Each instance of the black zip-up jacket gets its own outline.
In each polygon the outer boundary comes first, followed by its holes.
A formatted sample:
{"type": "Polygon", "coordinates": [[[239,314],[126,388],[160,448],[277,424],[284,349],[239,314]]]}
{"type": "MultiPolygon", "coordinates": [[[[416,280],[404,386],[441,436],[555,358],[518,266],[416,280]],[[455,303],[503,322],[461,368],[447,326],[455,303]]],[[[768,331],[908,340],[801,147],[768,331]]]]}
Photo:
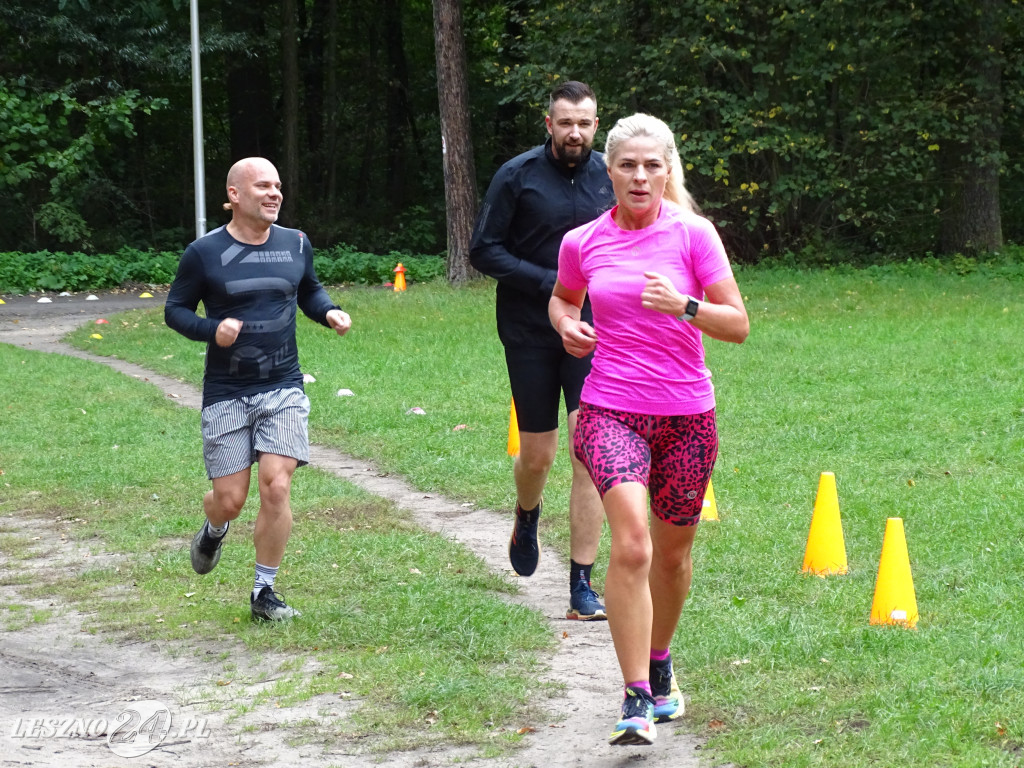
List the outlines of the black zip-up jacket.
{"type": "MultiPolygon", "coordinates": [[[[499,338],[505,347],[532,347],[561,348],[562,341],[549,322],[547,308],[556,279],[560,244],[565,233],[594,219],[614,204],[614,195],[602,154],[593,150],[584,162],[574,168],[563,165],[552,154],[550,137],[546,143],[521,154],[505,163],[492,179],[477,219],[471,243],[470,261],[477,270],[496,279],[496,315],[499,338]]],[[[589,300],[583,306],[583,319],[592,322],[589,300]]]]}

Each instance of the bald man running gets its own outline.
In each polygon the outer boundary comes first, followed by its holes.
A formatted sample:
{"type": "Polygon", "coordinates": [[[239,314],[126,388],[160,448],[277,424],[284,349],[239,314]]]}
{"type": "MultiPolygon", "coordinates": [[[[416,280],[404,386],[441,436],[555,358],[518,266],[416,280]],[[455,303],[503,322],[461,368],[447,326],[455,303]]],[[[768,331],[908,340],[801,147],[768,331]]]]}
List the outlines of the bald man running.
{"type": "Polygon", "coordinates": [[[293,471],[308,463],[308,399],[304,393],[295,335],[297,307],[313,320],[344,336],[352,324],[349,316],[333,303],[314,273],[312,247],[303,232],[276,225],[283,198],[280,177],[274,165],[263,157],[240,159],[229,171],[226,185],[231,221],[191,243],[184,253],[166,301],[165,324],[189,339],[207,343],[202,410],[203,455],[212,488],[203,499],[205,521],[191,542],[191,565],[198,574],[210,573],[218,563],[229,524],[239,516],[248,495],[252,463],[258,462],[259,509],[255,525],[256,566],[250,609],[253,620],[282,621],[301,615],[273,588],[292,527],[290,494],[293,471]],[[205,317],[197,315],[198,302],[204,303],[205,317]]]}

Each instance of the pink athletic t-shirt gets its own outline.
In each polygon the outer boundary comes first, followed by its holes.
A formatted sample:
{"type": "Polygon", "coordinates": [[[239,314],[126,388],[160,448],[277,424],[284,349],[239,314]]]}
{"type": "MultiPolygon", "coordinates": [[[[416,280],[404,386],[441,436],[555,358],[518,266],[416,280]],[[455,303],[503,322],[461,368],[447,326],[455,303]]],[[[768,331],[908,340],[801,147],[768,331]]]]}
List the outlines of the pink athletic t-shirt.
{"type": "Polygon", "coordinates": [[[660,416],[691,415],[705,412],[716,406],[710,372],[705,365],[701,331],[689,323],[641,306],[641,294],[646,281],[643,273],[650,270],[667,276],[681,293],[703,299],[705,286],[733,276],[732,270],[719,235],[710,221],[666,201],[655,223],[639,231],[622,230],[613,219],[617,206],[592,222],[566,233],[559,254],[558,280],[569,290],[587,289],[593,307],[594,324],[598,339],[591,370],[582,389],[581,399],[590,404],[616,410],[660,416]]]}

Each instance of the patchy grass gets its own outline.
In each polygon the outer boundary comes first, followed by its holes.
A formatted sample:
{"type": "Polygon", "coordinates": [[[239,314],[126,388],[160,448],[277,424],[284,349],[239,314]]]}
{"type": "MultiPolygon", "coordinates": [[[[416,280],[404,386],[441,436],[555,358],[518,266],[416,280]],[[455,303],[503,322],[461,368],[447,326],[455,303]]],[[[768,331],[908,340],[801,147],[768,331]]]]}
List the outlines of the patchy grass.
{"type": "MultiPolygon", "coordinates": [[[[680,682],[691,697],[687,723],[704,737],[715,759],[742,765],[802,766],[1018,766],[1024,745],[1024,646],[1013,639],[1024,622],[1020,560],[1024,526],[1016,507],[1024,494],[1024,365],[1019,352],[1024,303],[1020,282],[975,274],[960,276],[903,266],[856,271],[741,270],[737,277],[751,316],[752,336],[742,347],[708,341],[706,354],[716,382],[721,450],[714,481],[721,521],[703,524],[697,538],[694,588],[673,647],[680,682]],[[903,518],[921,620],[915,631],[867,624],[886,520],[903,518]],[[835,472],[850,573],[822,580],[799,573],[819,478],[821,471],[835,472]]],[[[303,320],[299,345],[305,371],[312,373],[313,436],[318,441],[378,462],[385,471],[400,472],[422,488],[500,509],[512,505],[511,463],[505,453],[510,395],[494,327],[492,286],[487,284],[456,290],[443,285],[419,285],[404,294],[360,289],[336,292],[336,300],[354,316],[351,335],[342,340],[303,320]],[[341,387],[353,389],[355,397],[335,397],[341,387]],[[426,416],[406,416],[412,406],[424,408],[426,416]]],[[[166,329],[157,313],[140,313],[95,341],[78,331],[74,342],[95,352],[118,355],[197,383],[201,349],[166,329]]],[[[568,460],[562,454],[549,481],[542,532],[546,544],[567,549],[568,460]]],[[[445,678],[426,675],[396,700],[423,713],[432,690],[476,696],[472,666],[462,666],[445,678]]],[[[344,632],[345,642],[359,645],[357,681],[376,667],[375,649],[344,632]]],[[[369,532],[363,545],[389,559],[395,553],[369,532]]],[[[230,599],[212,621],[225,622],[242,609],[230,599]]],[[[464,639],[476,637],[468,616],[453,627],[464,639]]],[[[423,575],[431,579],[453,559],[440,558],[423,575]]],[[[361,604],[343,591],[340,604],[355,611],[361,604]]],[[[608,553],[605,540],[596,574],[599,582],[608,553]]],[[[283,645],[292,642],[289,630],[276,634],[283,645]]],[[[486,642],[478,646],[483,658],[491,658],[486,642]]],[[[456,733],[456,718],[442,719],[456,733]]]]}

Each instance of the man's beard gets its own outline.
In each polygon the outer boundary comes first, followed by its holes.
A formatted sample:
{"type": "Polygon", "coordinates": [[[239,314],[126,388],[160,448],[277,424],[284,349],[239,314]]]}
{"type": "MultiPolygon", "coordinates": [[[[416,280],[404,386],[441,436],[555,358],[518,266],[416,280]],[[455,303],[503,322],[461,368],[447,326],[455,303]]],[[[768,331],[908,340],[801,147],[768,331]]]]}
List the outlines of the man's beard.
{"type": "Polygon", "coordinates": [[[570,145],[563,143],[556,146],[557,152],[557,156],[560,162],[567,165],[574,165],[582,163],[590,153],[590,147],[584,144],[574,145],[570,145]]]}

